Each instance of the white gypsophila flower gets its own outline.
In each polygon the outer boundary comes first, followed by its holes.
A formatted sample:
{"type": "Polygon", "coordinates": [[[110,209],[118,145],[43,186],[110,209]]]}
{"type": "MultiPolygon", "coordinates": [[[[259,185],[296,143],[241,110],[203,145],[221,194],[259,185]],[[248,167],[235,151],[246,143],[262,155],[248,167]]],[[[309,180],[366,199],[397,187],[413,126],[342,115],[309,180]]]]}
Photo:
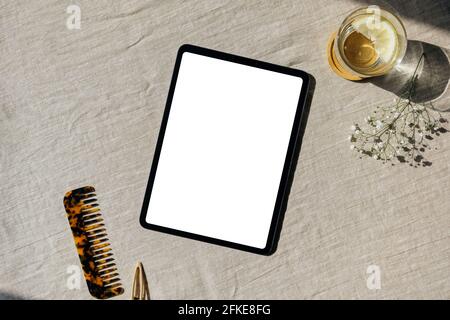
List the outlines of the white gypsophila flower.
{"type": "MultiPolygon", "coordinates": [[[[432,106],[415,103],[409,98],[415,87],[416,73],[414,73],[409,86],[397,97],[392,97],[393,104],[379,105],[373,110],[371,114],[367,114],[359,121],[350,123],[352,131],[348,137],[350,148],[358,153],[358,157],[362,158],[367,156],[385,163],[392,160],[392,165],[399,163],[408,163],[413,166],[430,166],[431,162],[425,159],[422,154],[428,150],[432,150],[431,145],[434,135],[439,136],[441,132],[450,132],[444,125],[450,121],[445,119],[438,113],[439,118],[435,118],[432,106]]],[[[422,54],[420,61],[424,58],[422,54]]]]}

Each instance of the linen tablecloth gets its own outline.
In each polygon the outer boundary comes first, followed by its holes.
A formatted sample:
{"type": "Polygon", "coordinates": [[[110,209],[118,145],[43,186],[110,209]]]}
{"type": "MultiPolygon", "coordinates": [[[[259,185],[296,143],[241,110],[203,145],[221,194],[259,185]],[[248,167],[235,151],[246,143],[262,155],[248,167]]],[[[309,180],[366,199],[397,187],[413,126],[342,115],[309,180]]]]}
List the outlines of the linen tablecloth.
{"type": "MultiPolygon", "coordinates": [[[[426,154],[433,166],[413,169],[407,165],[385,165],[372,159],[360,159],[349,148],[347,137],[354,122],[361,122],[377,105],[393,101],[392,93],[368,82],[350,82],[337,77],[327,65],[326,43],[350,9],[369,4],[364,1],[266,1],[260,0],[238,1],[104,1],[12,1],[0,0],[0,299],[91,299],[83,278],[79,289],[67,285],[79,262],[62,202],[65,191],[86,185],[95,185],[118,267],[126,292],[121,298],[129,298],[134,266],[138,260],[145,265],[152,299],[326,299],[450,298],[450,135],[443,135],[432,142],[435,149],[426,154]],[[278,247],[274,255],[266,257],[142,229],[138,221],[177,50],[184,42],[304,70],[315,77],[316,86],[278,247]],[[81,29],[67,28],[67,7],[75,3],[81,10],[81,29]],[[379,290],[368,286],[370,266],[378,266],[381,281],[379,290]]],[[[450,6],[448,1],[405,1],[390,2],[402,16],[409,38],[448,48],[450,43],[450,6]]]]}

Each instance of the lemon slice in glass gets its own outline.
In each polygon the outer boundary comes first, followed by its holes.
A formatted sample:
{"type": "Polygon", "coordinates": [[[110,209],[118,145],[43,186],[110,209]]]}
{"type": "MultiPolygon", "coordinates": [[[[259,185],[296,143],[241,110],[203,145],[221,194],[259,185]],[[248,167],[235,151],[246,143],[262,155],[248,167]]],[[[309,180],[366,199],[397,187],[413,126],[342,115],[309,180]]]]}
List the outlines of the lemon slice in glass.
{"type": "Polygon", "coordinates": [[[352,26],[355,31],[361,34],[365,37],[372,42],[373,46],[379,57],[379,58],[385,62],[391,61],[392,58],[396,55],[397,45],[397,34],[392,24],[385,20],[376,21],[374,16],[370,16],[368,17],[362,17],[352,22],[352,26]]]}

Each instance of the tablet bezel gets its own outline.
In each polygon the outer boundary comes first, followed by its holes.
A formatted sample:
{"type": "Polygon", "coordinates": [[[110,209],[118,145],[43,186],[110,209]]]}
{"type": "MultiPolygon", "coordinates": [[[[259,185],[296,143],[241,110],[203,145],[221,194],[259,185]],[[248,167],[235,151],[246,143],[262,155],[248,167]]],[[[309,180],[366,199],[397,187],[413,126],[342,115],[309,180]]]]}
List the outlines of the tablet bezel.
{"type": "Polygon", "coordinates": [[[179,48],[176,59],[173,75],[171,81],[167,100],[157,141],[141,212],[140,217],[140,223],[144,228],[192,239],[263,255],[269,255],[274,252],[276,236],[279,230],[281,221],[282,214],[288,199],[288,192],[289,176],[294,166],[293,162],[295,151],[297,146],[299,137],[306,99],[309,88],[309,75],[303,71],[243,57],[187,44],[184,44],[179,48]],[[288,147],[278,190],[270,227],[265,248],[259,248],[219,239],[148,223],[146,220],[148,208],[162,147],[177,80],[183,54],[187,52],[191,53],[262,69],[293,76],[298,77],[302,79],[302,84],[288,147]]]}

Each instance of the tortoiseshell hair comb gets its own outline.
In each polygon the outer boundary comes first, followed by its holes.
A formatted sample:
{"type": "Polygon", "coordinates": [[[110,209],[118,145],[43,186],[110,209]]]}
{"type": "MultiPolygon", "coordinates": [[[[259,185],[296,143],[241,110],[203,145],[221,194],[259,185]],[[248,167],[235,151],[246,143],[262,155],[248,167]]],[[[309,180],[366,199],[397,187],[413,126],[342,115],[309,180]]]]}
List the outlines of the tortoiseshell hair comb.
{"type": "Polygon", "coordinates": [[[72,232],[89,291],[92,296],[98,299],[105,299],[119,295],[124,292],[115,263],[106,231],[97,201],[94,187],[90,186],[86,186],[66,193],[64,199],[64,205],[72,232]]]}

